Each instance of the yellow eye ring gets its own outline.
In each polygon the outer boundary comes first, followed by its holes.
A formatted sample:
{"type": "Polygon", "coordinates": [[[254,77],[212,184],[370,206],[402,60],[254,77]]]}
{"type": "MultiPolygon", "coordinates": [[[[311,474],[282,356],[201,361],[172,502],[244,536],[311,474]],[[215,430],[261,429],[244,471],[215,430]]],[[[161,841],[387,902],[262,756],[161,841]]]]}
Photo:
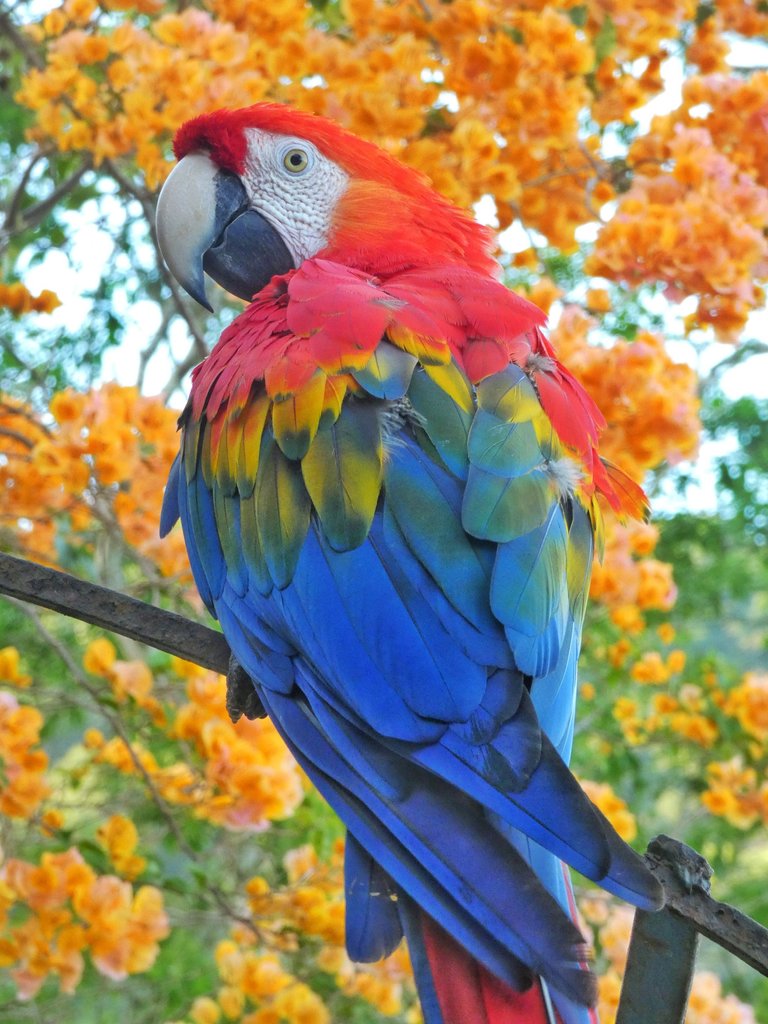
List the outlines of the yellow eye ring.
{"type": "Polygon", "coordinates": [[[283,157],[283,164],[286,170],[293,174],[299,174],[306,170],[309,164],[309,154],[304,150],[297,147],[293,147],[286,151],[283,157]]]}

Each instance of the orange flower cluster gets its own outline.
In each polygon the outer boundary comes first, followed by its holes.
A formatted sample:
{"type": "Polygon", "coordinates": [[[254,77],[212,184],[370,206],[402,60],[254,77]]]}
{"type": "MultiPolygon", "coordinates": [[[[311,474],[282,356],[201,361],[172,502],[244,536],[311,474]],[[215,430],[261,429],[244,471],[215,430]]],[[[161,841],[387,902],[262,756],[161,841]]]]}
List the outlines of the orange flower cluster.
{"type": "Polygon", "coordinates": [[[612,787],[606,783],[599,783],[588,780],[580,779],[580,785],[590,799],[602,812],[606,816],[617,832],[625,841],[631,842],[637,837],[637,826],[635,817],[629,810],[625,801],[615,793],[612,787]]]}
{"type": "Polygon", "coordinates": [[[204,784],[195,813],[228,829],[252,831],[263,829],[269,821],[289,816],[303,799],[304,789],[299,769],[269,720],[265,718],[252,721],[242,718],[233,726],[225,711],[225,681],[223,677],[184,662],[176,662],[177,670],[186,677],[189,702],[178,709],[171,731],[174,738],[189,742],[204,761],[204,784]]]}
{"type": "Polygon", "coordinates": [[[82,543],[89,543],[89,531],[105,522],[116,526],[129,545],[156,564],[163,574],[189,579],[188,564],[180,531],[161,542],[158,533],[161,496],[178,443],[175,434],[176,413],[157,398],[142,397],[136,389],[111,384],[83,395],[67,389],[52,397],[50,412],[56,422],[47,427],[29,410],[8,399],[0,399],[0,436],[4,440],[4,459],[0,459],[0,524],[9,530],[20,553],[39,560],[53,560],[58,528],[65,529],[71,543],[73,533],[82,535],[82,543]]]}
{"type": "Polygon", "coordinates": [[[8,309],[13,315],[17,316],[32,312],[38,312],[49,313],[58,307],[61,303],[56,294],[52,291],[45,289],[37,296],[33,296],[23,284],[19,282],[11,284],[0,282],[0,308],[8,309]]]}
{"type": "Polygon", "coordinates": [[[12,685],[21,688],[27,688],[31,682],[31,676],[21,671],[21,661],[18,649],[9,645],[8,647],[0,649],[0,683],[12,685]]]}
{"type": "Polygon", "coordinates": [[[768,751],[768,675],[761,672],[751,672],[745,674],[738,685],[724,692],[714,686],[712,690],[712,699],[728,720],[736,720],[743,731],[738,754],[728,760],[710,763],[707,767],[708,785],[701,798],[704,805],[713,815],[723,818],[736,827],[746,830],[758,822],[768,823],[768,780],[765,769],[765,758],[768,751]]]}
{"type": "MultiPolygon", "coordinates": [[[[680,647],[663,651],[648,649],[638,652],[639,643],[629,635],[642,632],[644,625],[642,618],[638,628],[628,628],[637,609],[633,606],[621,606],[612,610],[611,617],[623,634],[617,642],[595,650],[594,655],[616,669],[624,669],[629,662],[629,677],[640,686],[632,691],[632,696],[621,696],[613,702],[612,715],[621,730],[624,740],[632,746],[646,745],[655,734],[661,739],[669,735],[683,739],[703,749],[709,749],[727,733],[727,724],[723,721],[722,709],[728,698],[714,672],[695,666],[701,682],[693,683],[686,678],[692,670],[686,671],[687,655],[680,647]]],[[[669,648],[675,638],[675,629],[668,623],[662,623],[655,631],[663,644],[669,648]]]]}
{"type": "Polygon", "coordinates": [[[146,885],[135,892],[129,883],[111,875],[99,875],[85,862],[76,848],[62,853],[43,853],[39,865],[12,858],[0,867],[0,887],[3,915],[3,930],[0,934],[0,965],[10,969],[20,999],[32,999],[50,974],[57,975],[62,992],[72,993],[80,981],[84,967],[83,952],[87,950],[96,969],[102,974],[116,981],[146,971],[153,965],[159,950],[158,943],[170,933],[161,892],[146,885]],[[26,908],[27,915],[21,924],[10,923],[7,915],[17,905],[26,908]]]}
{"type": "Polygon", "coordinates": [[[131,881],[144,871],[146,867],[146,859],[133,853],[138,845],[138,833],[134,823],[123,815],[114,814],[97,830],[97,840],[102,845],[119,875],[131,881]]]}
{"type": "Polygon", "coordinates": [[[566,306],[559,322],[552,332],[552,339],[559,356],[589,392],[607,420],[608,427],[601,441],[601,452],[635,478],[641,479],[647,470],[656,467],[663,461],[674,463],[695,457],[700,429],[696,374],[688,365],[674,361],[665,350],[662,338],[647,331],[641,331],[633,342],[616,340],[608,348],[589,344],[589,335],[597,322],[576,306],[566,306]]]}
{"type": "Polygon", "coordinates": [[[754,1010],[732,994],[723,995],[721,980],[713,972],[704,971],[695,973],[692,983],[686,1017],[687,1024],[758,1024],[754,1010]]]}
{"type": "MultiPolygon", "coordinates": [[[[47,440],[48,432],[34,413],[24,405],[0,393],[0,442],[3,450],[0,459],[0,527],[7,544],[12,537],[19,550],[39,558],[52,555],[55,529],[49,516],[40,516],[41,506],[48,498],[42,474],[33,457],[36,447],[47,440]]],[[[49,505],[51,510],[60,508],[60,497],[56,494],[56,502],[49,505]]]]}
{"type": "MultiPolygon", "coordinates": [[[[28,819],[33,816],[50,791],[45,776],[48,763],[47,754],[39,746],[43,717],[36,708],[21,705],[13,694],[5,690],[0,690],[0,813],[13,818],[28,819]]],[[[13,657],[3,659],[13,667],[13,657]]]]}
{"type": "Polygon", "coordinates": [[[216,1024],[221,1020],[236,1020],[243,1024],[330,1024],[331,1017],[320,996],[285,969],[276,954],[260,952],[253,948],[253,940],[240,929],[236,938],[221,941],[216,947],[215,959],[222,983],[215,998],[201,997],[195,1000],[190,1011],[190,1018],[193,1024],[216,1024]]]}
{"type": "MultiPolygon", "coordinates": [[[[63,150],[91,152],[97,162],[133,157],[152,190],[161,183],[170,166],[166,159],[168,137],[182,121],[203,111],[270,98],[339,118],[352,131],[378,141],[430,176],[438,188],[466,207],[488,194],[494,197],[502,228],[518,216],[564,251],[575,248],[575,230],[615,195],[611,166],[603,157],[600,129],[612,123],[631,123],[634,111],[664,90],[660,67],[667,50],[696,12],[694,0],[644,0],[633,4],[603,0],[557,5],[540,0],[520,6],[501,0],[455,0],[451,5],[403,0],[347,0],[330,18],[320,17],[310,0],[282,0],[268,6],[236,0],[208,0],[205,10],[192,7],[170,14],[153,0],[138,5],[147,16],[140,24],[118,14],[129,6],[125,1],[66,0],[27,30],[44,53],[44,66],[28,71],[17,99],[36,114],[32,137],[63,150]],[[586,110],[596,128],[584,133],[586,110]],[[638,74],[636,60],[647,61],[638,74]]],[[[720,28],[733,30],[739,18],[733,9],[701,26],[691,54],[707,70],[721,65],[703,56],[722,47],[720,28]]],[[[742,18],[737,32],[755,29],[742,18]]]]}
{"type": "Polygon", "coordinates": [[[750,311],[761,305],[765,292],[754,282],[768,278],[768,242],[764,231],[768,218],[768,189],[723,152],[706,127],[690,127],[677,123],[665,133],[653,131],[633,148],[630,159],[638,172],[629,191],[621,198],[614,216],[601,230],[595,249],[585,266],[587,273],[635,284],[647,281],[665,281],[670,298],[677,299],[689,295],[700,295],[698,307],[690,325],[712,325],[719,340],[736,341],[750,311]]]}
{"type": "Polygon", "coordinates": [[[646,623],[641,611],[650,610],[669,610],[675,602],[677,590],[672,577],[672,566],[649,557],[655,547],[658,537],[658,529],[647,524],[632,522],[622,525],[609,518],[606,522],[605,553],[603,560],[594,564],[590,593],[591,598],[609,606],[613,623],[630,635],[642,632],[646,623]]]}
{"type": "Polygon", "coordinates": [[[698,67],[702,73],[706,74],[728,70],[727,56],[730,48],[723,36],[723,21],[716,10],[712,15],[697,25],[695,33],[686,53],[687,60],[698,67]]]}
{"type": "Polygon", "coordinates": [[[755,768],[745,765],[742,755],[737,755],[727,761],[713,762],[707,766],[708,786],[701,796],[702,802],[709,812],[717,817],[723,818],[736,827],[742,829],[751,828],[758,820],[768,824],[768,780],[759,781],[755,768]]]}
{"type": "MultiPolygon", "coordinates": [[[[272,820],[288,817],[303,799],[304,791],[300,771],[269,720],[242,720],[233,725],[225,713],[225,678],[185,662],[173,660],[178,674],[187,679],[188,702],[178,707],[174,714],[163,708],[150,692],[154,681],[144,663],[116,661],[114,647],[106,640],[95,640],[86,651],[83,664],[90,671],[111,681],[119,702],[130,695],[167,737],[191,745],[202,765],[197,769],[191,757],[161,765],[151,751],[135,741],[129,748],[120,736],[106,741],[99,731],[91,729],[85,738],[85,746],[94,752],[95,761],[132,776],[141,770],[165,801],[191,808],[196,816],[233,831],[261,831],[272,820]]],[[[104,834],[104,841],[112,857],[109,841],[120,846],[119,855],[123,864],[138,865],[126,845],[130,823],[111,826],[118,831],[104,834]]],[[[127,873],[113,856],[114,865],[129,878],[127,873]]]]}
{"type": "Polygon", "coordinates": [[[756,37],[762,39],[768,38],[768,11],[764,10],[761,2],[753,3],[745,3],[741,0],[719,0],[717,7],[717,13],[722,20],[724,30],[737,33],[747,37],[756,37]]]}
{"type": "Polygon", "coordinates": [[[328,864],[321,862],[314,847],[307,845],[291,851],[283,858],[289,885],[278,891],[271,890],[265,879],[256,876],[246,886],[252,913],[261,926],[263,921],[285,939],[285,929],[317,938],[323,942],[315,957],[316,967],[333,976],[338,987],[345,995],[361,997],[384,1015],[393,1015],[402,1012],[404,990],[414,993],[409,959],[405,947],[401,945],[390,957],[371,965],[353,964],[347,956],[344,947],[343,861],[343,842],[338,841],[328,864]]]}
{"type": "Polygon", "coordinates": [[[664,659],[658,651],[649,651],[644,653],[640,660],[633,665],[630,672],[631,676],[635,681],[648,685],[662,685],[668,682],[671,676],[678,674],[685,668],[686,654],[681,650],[677,649],[670,652],[664,659]]]}
{"type": "Polygon", "coordinates": [[[308,844],[288,852],[282,861],[290,886],[275,893],[271,892],[263,879],[257,876],[248,883],[247,888],[251,910],[257,918],[267,905],[299,932],[315,936],[332,946],[342,946],[344,939],[344,910],[341,895],[341,869],[343,862],[343,842],[337,841],[329,863],[321,862],[314,847],[308,844]]]}
{"type": "MultiPolygon", "coordinates": [[[[644,717],[638,701],[627,698],[619,698],[614,705],[614,718],[618,721],[627,742],[634,746],[646,743],[650,734],[667,731],[700,747],[707,749],[712,747],[720,736],[720,729],[714,716],[716,705],[698,685],[686,683],[679,687],[676,696],[668,692],[652,695],[649,712],[644,717]]],[[[657,652],[650,652],[633,666],[633,678],[644,683],[659,683],[682,670],[679,655],[683,652],[673,651],[664,663],[657,652]]]]}
{"type": "Polygon", "coordinates": [[[765,747],[768,736],[768,673],[760,672],[752,672],[746,674],[740,684],[729,692],[722,708],[725,714],[737,719],[745,732],[765,747]]]}
{"type": "Polygon", "coordinates": [[[114,645],[105,638],[98,638],[89,644],[83,656],[83,666],[88,672],[106,679],[111,683],[114,695],[119,704],[125,703],[128,698],[132,698],[136,705],[148,713],[155,724],[162,727],[166,720],[165,713],[159,701],[152,694],[154,682],[151,672],[145,662],[137,660],[131,661],[118,660],[114,645]]]}

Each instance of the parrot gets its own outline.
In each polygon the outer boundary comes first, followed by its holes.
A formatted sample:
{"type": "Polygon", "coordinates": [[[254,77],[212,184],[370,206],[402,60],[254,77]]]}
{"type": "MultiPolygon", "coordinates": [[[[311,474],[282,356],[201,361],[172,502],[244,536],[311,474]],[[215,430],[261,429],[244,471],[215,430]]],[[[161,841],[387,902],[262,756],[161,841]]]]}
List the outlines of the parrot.
{"type": "Polygon", "coordinates": [[[158,196],[155,231],[168,270],[187,293],[209,311],[205,274],[246,304],[193,373],[188,401],[180,419],[180,448],[165,489],[160,526],[163,536],[180,520],[196,587],[231,647],[230,711],[269,717],[297,761],[346,828],[344,876],[346,950],[354,962],[377,962],[406,938],[425,1024],[596,1024],[597,985],[579,923],[568,866],[635,906],[652,911],[663,906],[663,890],[643,859],[620,838],[568,769],[573,740],[579,651],[593,559],[603,549],[602,501],[621,516],[644,518],[648,505],[640,486],[598,453],[604,418],[584,389],[555,356],[540,308],[503,285],[492,231],[433,189],[426,176],[330,119],[273,101],[201,114],[181,125],[174,138],[175,165],[158,196]]]}

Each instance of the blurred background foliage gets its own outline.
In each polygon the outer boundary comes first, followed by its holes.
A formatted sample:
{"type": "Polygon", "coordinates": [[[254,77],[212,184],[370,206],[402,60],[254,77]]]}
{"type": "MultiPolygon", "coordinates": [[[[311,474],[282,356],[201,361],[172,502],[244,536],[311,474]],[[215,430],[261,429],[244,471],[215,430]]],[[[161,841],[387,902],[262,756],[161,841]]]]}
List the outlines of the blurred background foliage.
{"type": "MultiPolygon", "coordinates": [[[[157,540],[159,505],[189,371],[204,355],[238,305],[217,290],[212,317],[187,302],[159,261],[152,225],[156,193],[171,165],[170,142],[176,126],[201,111],[273,98],[334,117],[429,175],[438,189],[501,230],[499,255],[507,282],[548,311],[559,355],[588,387],[608,419],[604,452],[645,483],[657,509],[652,526],[608,524],[606,557],[595,571],[581,673],[581,706],[574,764],[591,796],[638,849],[661,830],[695,845],[715,866],[715,892],[768,925],[768,625],[768,364],[764,297],[768,258],[768,8],[761,0],[311,0],[205,0],[201,2],[0,0],[0,547],[206,620],[190,579],[180,535],[157,540]]],[[[82,624],[3,601],[0,613],[0,1021],[307,1024],[418,1021],[405,951],[372,967],[353,967],[344,955],[340,828],[264,722],[231,724],[224,713],[222,679],[128,641],[103,636],[82,624]]],[[[757,975],[707,945],[691,997],[688,1024],[768,1023],[768,993],[757,975]]],[[[584,885],[580,905],[601,973],[601,1019],[614,1017],[632,912],[584,885]]]]}

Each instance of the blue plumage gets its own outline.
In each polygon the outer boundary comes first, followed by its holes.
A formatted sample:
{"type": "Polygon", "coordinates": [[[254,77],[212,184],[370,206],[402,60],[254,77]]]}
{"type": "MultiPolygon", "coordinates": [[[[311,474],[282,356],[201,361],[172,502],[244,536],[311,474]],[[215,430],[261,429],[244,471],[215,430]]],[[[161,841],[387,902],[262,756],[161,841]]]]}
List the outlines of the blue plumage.
{"type": "Polygon", "coordinates": [[[266,426],[255,488],[243,488],[210,470],[210,430],[202,430],[172,471],[162,519],[166,530],[179,510],[200,592],[219,618],[237,659],[252,678],[268,713],[311,778],[347,825],[347,940],[350,956],[369,961],[391,950],[405,928],[412,938],[416,971],[429,1024],[444,1024],[427,968],[417,904],[496,976],[521,989],[539,972],[553,987],[564,1024],[583,1024],[595,981],[580,963],[583,953],[560,857],[609,889],[651,908],[659,895],[645,868],[585,797],[565,765],[572,738],[578,649],[593,546],[590,516],[550,466],[559,454],[528,376],[513,366],[481,383],[472,415],[409,359],[384,350],[375,365],[355,375],[370,397],[348,399],[338,421],[322,425],[301,466],[279,449],[266,426]],[[407,388],[414,402],[392,404],[388,398],[407,388]]]}
{"type": "Polygon", "coordinates": [[[344,865],[345,883],[345,937],[348,953],[352,960],[365,963],[380,960],[393,952],[403,937],[403,927],[397,903],[397,891],[389,877],[350,832],[346,840],[344,865]]]}
{"type": "Polygon", "coordinates": [[[416,358],[386,341],[381,341],[364,369],[353,371],[354,378],[369,394],[377,398],[393,400],[402,398],[408,389],[413,371],[417,364],[416,358]]]}

